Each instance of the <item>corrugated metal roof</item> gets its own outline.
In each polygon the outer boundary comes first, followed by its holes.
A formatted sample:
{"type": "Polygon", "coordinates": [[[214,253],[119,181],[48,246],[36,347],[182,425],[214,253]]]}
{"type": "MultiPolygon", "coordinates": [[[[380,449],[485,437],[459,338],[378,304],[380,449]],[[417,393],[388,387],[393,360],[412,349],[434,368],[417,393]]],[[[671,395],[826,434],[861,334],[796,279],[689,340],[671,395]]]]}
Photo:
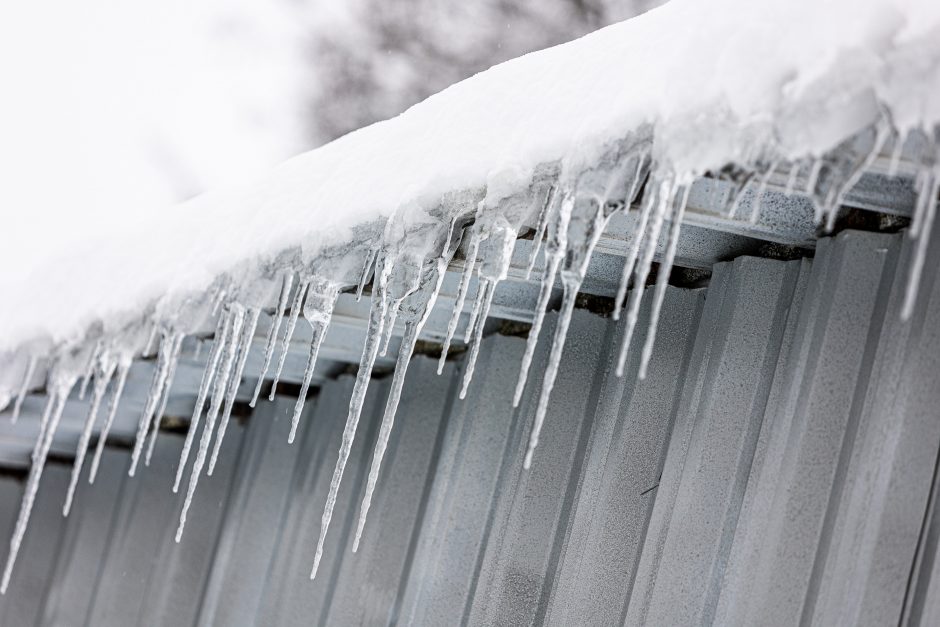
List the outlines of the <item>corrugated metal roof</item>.
{"type": "MultiPolygon", "coordinates": [[[[468,399],[456,399],[463,360],[457,357],[438,378],[432,358],[414,356],[360,551],[350,553],[351,537],[388,385],[385,377],[371,387],[317,580],[308,580],[321,514],[352,387],[350,375],[326,378],[305,411],[299,442],[287,444],[293,400],[287,396],[259,405],[246,424],[231,425],[219,469],[201,484],[181,544],[171,541],[182,498],[169,492],[183,438],[161,433],[153,465],[135,479],[126,479],[128,453],[110,448],[95,487],[83,482],[70,518],[59,515],[70,468],[49,465],[10,589],[0,602],[2,624],[421,624],[795,624],[887,624],[908,616],[912,625],[940,622],[935,489],[940,432],[940,286],[935,285],[940,247],[933,245],[916,311],[907,323],[899,315],[910,252],[905,236],[847,231],[817,244],[815,258],[781,261],[744,256],[715,265],[708,288],[668,288],[649,376],[637,382],[638,350],[623,379],[613,376],[621,324],[585,310],[576,311],[533,469],[521,470],[538,388],[531,385],[517,411],[510,406],[524,339],[494,333],[484,341],[468,399]]],[[[0,534],[11,527],[21,490],[19,481],[0,480],[0,534]]],[[[549,347],[540,344],[532,372],[543,370],[549,347]]]]}

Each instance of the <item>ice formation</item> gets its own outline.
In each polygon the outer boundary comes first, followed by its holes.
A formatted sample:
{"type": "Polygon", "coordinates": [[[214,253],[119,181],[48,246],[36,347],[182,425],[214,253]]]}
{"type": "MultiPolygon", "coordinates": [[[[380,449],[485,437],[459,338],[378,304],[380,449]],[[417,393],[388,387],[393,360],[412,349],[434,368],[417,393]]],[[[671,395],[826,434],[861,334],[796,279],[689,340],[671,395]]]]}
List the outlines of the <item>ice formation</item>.
{"type": "MultiPolygon", "coordinates": [[[[368,327],[322,517],[310,574],[315,577],[376,360],[392,347],[397,321],[403,334],[361,504],[352,550],[360,544],[411,359],[451,266],[463,267],[443,339],[440,373],[455,342],[467,344],[459,398],[471,395],[474,369],[498,287],[509,278],[519,237],[534,237],[522,276],[541,271],[537,300],[512,405],[519,406],[527,386],[539,385],[524,466],[535,463],[539,437],[563,358],[567,329],[597,244],[612,216],[627,212],[634,219],[611,317],[625,320],[616,373],[622,376],[633,346],[642,300],[655,267],[650,324],[640,355],[639,378],[645,377],[693,180],[705,176],[731,183],[722,217],[750,223],[758,220],[768,190],[810,197],[821,229],[833,228],[844,196],[866,171],[887,158],[889,174],[913,177],[917,198],[908,235],[915,240],[902,316],[911,316],[936,214],[940,167],[940,4],[915,2],[833,3],[675,0],[661,9],[580,40],[499,66],[443,92],[391,121],[370,127],[286,164],[267,180],[229,196],[206,196],[174,214],[167,237],[127,237],[142,249],[124,257],[135,282],[98,288],[73,281],[87,292],[47,320],[27,311],[48,301],[12,289],[0,311],[5,330],[0,358],[0,407],[11,405],[10,420],[22,416],[25,398],[45,381],[46,399],[25,491],[0,589],[6,590],[60,417],[74,387],[92,385],[90,405],[78,442],[72,479],[63,512],[68,513],[104,399],[111,393],[88,478],[93,483],[133,364],[151,367],[149,391],[138,419],[129,475],[150,458],[181,359],[205,364],[172,489],[179,491],[194,441],[200,436],[175,537],[180,541],[202,471],[213,472],[252,351],[261,361],[250,404],[254,408],[267,379],[274,399],[300,315],[311,328],[311,341],[288,436],[294,442],[325,338],[341,299],[358,300],[371,284],[368,327]],[[543,376],[536,382],[529,370],[558,284],[563,294],[543,376]],[[207,357],[187,350],[186,338],[208,337],[215,328],[207,357]],[[801,29],[807,15],[840,28],[806,34],[801,29]],[[740,215],[740,199],[746,186],[757,196],[748,215],[740,215]],[[272,314],[264,343],[255,347],[255,333],[272,314]],[[43,320],[45,340],[32,336],[33,319],[43,320]],[[756,41],[775,54],[751,54],[756,41]],[[670,34],[681,31],[689,37],[680,47],[670,34]],[[279,339],[281,350],[272,376],[268,376],[279,339]],[[786,24],[806,36],[783,37],[786,24]],[[150,250],[151,239],[171,252],[150,250]]],[[[87,272],[80,262],[68,272],[87,272]]]]}

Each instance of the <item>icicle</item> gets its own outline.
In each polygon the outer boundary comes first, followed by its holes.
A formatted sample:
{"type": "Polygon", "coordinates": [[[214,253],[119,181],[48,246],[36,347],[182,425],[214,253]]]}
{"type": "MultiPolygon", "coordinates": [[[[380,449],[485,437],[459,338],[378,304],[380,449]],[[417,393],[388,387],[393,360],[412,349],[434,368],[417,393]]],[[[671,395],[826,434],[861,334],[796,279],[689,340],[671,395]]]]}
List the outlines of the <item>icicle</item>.
{"type": "Polygon", "coordinates": [[[772,161],[763,175],[760,180],[752,206],[749,222],[753,225],[757,223],[763,201],[763,197],[766,192],[769,181],[777,165],[778,161],[772,161]]]}
{"type": "Polygon", "coordinates": [[[628,287],[645,233],[648,221],[656,195],[653,190],[649,190],[645,199],[636,225],[633,232],[633,238],[625,258],[624,266],[615,299],[612,316],[615,321],[619,320],[624,301],[626,297],[628,287]]]}
{"type": "Polygon", "coordinates": [[[672,215],[666,252],[660,264],[654,291],[654,297],[648,331],[642,353],[638,378],[642,380],[646,377],[648,364],[651,357],[657,333],[659,318],[670,273],[674,263],[682,222],[690,193],[691,185],[686,185],[672,215]]]}
{"type": "Polygon", "coordinates": [[[649,224],[649,230],[645,238],[646,242],[643,252],[643,257],[636,271],[633,290],[630,295],[627,307],[628,312],[626,326],[618,360],[616,371],[618,377],[622,376],[637,320],[646,282],[657,246],[665,212],[673,201],[674,193],[674,187],[670,189],[671,184],[665,181],[660,186],[657,207],[649,224]]]}
{"type": "Polygon", "coordinates": [[[106,355],[100,359],[100,363],[96,365],[95,382],[93,388],[89,411],[78,444],[69,485],[63,509],[63,516],[68,516],[79,479],[90,439],[101,401],[115,370],[116,362],[106,355]]]}
{"type": "Polygon", "coordinates": [[[548,404],[559,366],[577,294],[578,287],[571,280],[563,281],[564,293],[562,306],[556,327],[548,365],[547,365],[538,401],[535,418],[527,450],[522,467],[527,470],[531,467],[534,451],[538,444],[539,436],[547,412],[548,404]]]}
{"type": "Polygon", "coordinates": [[[371,376],[371,371],[378,353],[388,303],[385,290],[389,269],[383,262],[381,273],[377,272],[373,294],[369,325],[350,404],[349,410],[342,437],[342,441],[321,520],[321,527],[310,577],[315,578],[322,555],[325,539],[331,520],[343,474],[355,436],[366,393],[371,376]]]}
{"type": "Polygon", "coordinates": [[[556,195],[557,185],[553,184],[549,189],[546,195],[546,199],[540,212],[536,231],[533,237],[533,244],[526,270],[525,279],[529,280],[538,256],[546,230],[551,212],[551,207],[554,201],[556,195]]]}
{"type": "Polygon", "coordinates": [[[152,381],[143,412],[139,420],[137,432],[131,458],[131,462],[128,472],[128,476],[134,476],[146,440],[147,430],[156,411],[158,403],[162,394],[170,363],[170,358],[175,342],[173,336],[167,332],[164,336],[159,349],[158,360],[154,372],[152,381]]]}
{"type": "Polygon", "coordinates": [[[224,347],[225,357],[220,370],[216,378],[211,405],[206,417],[200,442],[180,516],[179,524],[174,540],[179,544],[184,529],[188,511],[191,505],[198,479],[205,463],[216,420],[219,413],[234,360],[236,349],[244,320],[245,310],[241,305],[233,304],[231,308],[230,318],[231,322],[230,328],[226,333],[224,347]]]}
{"type": "Polygon", "coordinates": [[[94,483],[106,443],[108,435],[112,426],[116,413],[124,388],[131,365],[131,360],[123,357],[118,366],[118,378],[117,385],[113,391],[109,406],[107,418],[104,427],[100,430],[95,453],[89,473],[89,484],[94,483]]]}
{"type": "Polygon", "coordinates": [[[396,323],[399,309],[403,299],[397,299],[393,301],[389,311],[388,319],[384,326],[385,328],[385,335],[379,355],[385,357],[387,353],[391,340],[394,334],[394,326],[396,323]]]}
{"type": "Polygon", "coordinates": [[[11,419],[11,424],[16,424],[21,410],[22,405],[28,392],[31,381],[34,374],[38,359],[35,355],[30,355],[27,365],[26,371],[19,391],[14,404],[11,419]]]}
{"type": "Polygon", "coordinates": [[[151,426],[151,433],[145,457],[145,466],[149,466],[151,461],[159,431],[160,422],[165,413],[170,391],[172,387],[184,337],[183,333],[177,332],[172,335],[172,342],[168,368],[161,394],[161,399],[158,410],[155,412],[151,426]]]}
{"type": "Polygon", "coordinates": [[[214,338],[213,346],[209,355],[200,385],[194,410],[184,443],[173,486],[173,492],[177,493],[192,445],[209,390],[218,367],[223,348],[226,343],[228,324],[228,310],[224,310],[220,316],[214,338]]]}
{"type": "Polygon", "coordinates": [[[476,326],[476,331],[473,337],[469,341],[471,342],[469,356],[466,365],[461,389],[459,395],[460,400],[465,399],[469,385],[472,379],[482,337],[484,326],[484,319],[488,316],[492,301],[496,283],[488,279],[481,278],[479,286],[479,294],[477,301],[480,305],[480,319],[476,326]]]}
{"type": "Polygon", "coordinates": [[[547,262],[545,273],[542,278],[539,295],[535,310],[535,316],[527,338],[525,351],[522,358],[519,375],[513,398],[513,407],[518,407],[526,384],[531,363],[554,286],[558,270],[565,253],[567,242],[567,232],[571,211],[571,198],[564,198],[553,218],[546,245],[545,254],[547,262]]]}
{"type": "Polygon", "coordinates": [[[78,400],[84,400],[87,390],[88,385],[94,371],[101,348],[101,342],[100,340],[96,342],[95,347],[90,355],[80,384],[78,396],[78,400]]]}
{"type": "Polygon", "coordinates": [[[371,247],[366,257],[357,286],[356,295],[356,300],[358,303],[361,299],[364,288],[368,280],[369,275],[375,262],[378,252],[378,247],[371,247]]]}
{"type": "Polygon", "coordinates": [[[435,261],[424,266],[419,287],[402,301],[402,316],[404,320],[405,329],[396,362],[396,366],[379,433],[374,451],[366,488],[360,508],[360,513],[352,551],[357,552],[378,479],[381,465],[396,415],[408,367],[418,338],[434,306],[445,275],[448,264],[455,251],[457,241],[453,237],[452,228],[443,241],[444,249],[442,253],[435,261]]]}
{"type": "Polygon", "coordinates": [[[857,159],[853,159],[843,166],[847,172],[840,173],[842,178],[832,183],[824,199],[821,209],[825,218],[825,229],[827,233],[832,231],[841,205],[845,195],[860,179],[866,169],[870,167],[878,155],[890,135],[889,127],[885,124],[878,124],[873,128],[872,147],[857,159]]]}
{"type": "Polygon", "coordinates": [[[468,321],[463,340],[464,344],[469,344],[474,335],[474,330],[478,322],[485,298],[485,292],[482,279],[478,281],[477,291],[468,321]]]}
{"type": "Polygon", "coordinates": [[[278,382],[283,370],[290,347],[290,341],[296,326],[297,321],[301,311],[304,300],[303,299],[309,284],[309,279],[304,279],[298,287],[294,300],[292,303],[289,319],[282,340],[282,349],[276,369],[268,399],[270,401],[274,400],[278,382]]]}
{"type": "Polygon", "coordinates": [[[285,273],[278,302],[278,307],[270,330],[266,342],[263,363],[253,395],[249,405],[253,408],[255,407],[267,372],[272,358],[278,331],[287,306],[287,302],[293,282],[293,273],[285,273]]]}
{"type": "Polygon", "coordinates": [[[230,418],[234,403],[242,378],[244,369],[253,339],[260,313],[260,308],[248,308],[247,313],[248,321],[244,328],[243,335],[239,342],[236,370],[230,380],[227,393],[222,417],[219,425],[215,443],[207,472],[210,477],[213,473],[230,418]]]}
{"type": "Polygon", "coordinates": [[[45,415],[32,455],[32,461],[23,498],[10,542],[10,550],[0,586],[0,594],[5,594],[9,584],[13,569],[22,541],[27,529],[32,508],[35,500],[44,466],[68,396],[75,379],[70,379],[67,383],[56,385],[49,398],[45,415]]]}
{"type": "Polygon", "coordinates": [[[479,235],[475,230],[470,240],[468,253],[466,257],[464,271],[462,275],[453,312],[449,322],[437,371],[438,376],[442,373],[450,346],[454,337],[466,299],[476,261],[479,245],[479,235]]]}
{"type": "Polygon", "coordinates": [[[912,314],[919,290],[924,263],[937,208],[937,197],[940,192],[940,171],[924,177],[925,181],[922,187],[924,191],[919,196],[913,222],[911,228],[912,236],[917,238],[913,259],[911,263],[901,314],[901,319],[907,321],[912,314]]]}
{"type": "Polygon", "coordinates": [[[309,291],[303,310],[304,317],[310,325],[312,333],[309,354],[300,391],[294,408],[288,442],[293,444],[306,397],[316,364],[319,350],[328,328],[340,287],[334,283],[320,279],[315,279],[309,291]]]}

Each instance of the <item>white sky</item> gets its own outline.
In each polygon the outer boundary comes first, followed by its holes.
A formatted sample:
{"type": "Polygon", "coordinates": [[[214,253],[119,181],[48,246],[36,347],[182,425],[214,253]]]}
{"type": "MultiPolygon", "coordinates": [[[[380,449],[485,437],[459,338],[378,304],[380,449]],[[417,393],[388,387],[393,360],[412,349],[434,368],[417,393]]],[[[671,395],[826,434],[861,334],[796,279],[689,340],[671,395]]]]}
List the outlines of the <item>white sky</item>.
{"type": "Polygon", "coordinates": [[[244,180],[308,148],[303,95],[310,70],[302,63],[302,26],[291,3],[276,1],[222,0],[163,0],[154,3],[135,0],[35,0],[0,4],[0,283],[16,282],[57,248],[93,230],[107,232],[106,216],[136,219],[210,188],[221,187],[244,180]]]}

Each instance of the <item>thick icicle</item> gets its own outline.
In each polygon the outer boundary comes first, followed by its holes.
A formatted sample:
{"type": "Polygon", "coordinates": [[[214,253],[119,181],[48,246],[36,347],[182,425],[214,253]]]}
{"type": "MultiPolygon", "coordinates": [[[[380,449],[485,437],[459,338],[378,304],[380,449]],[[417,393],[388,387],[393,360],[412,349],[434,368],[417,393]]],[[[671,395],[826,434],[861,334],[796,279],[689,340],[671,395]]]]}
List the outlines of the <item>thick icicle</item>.
{"type": "Polygon", "coordinates": [[[641,380],[645,379],[649,361],[651,357],[657,333],[659,318],[671,270],[674,262],[683,219],[689,196],[691,185],[686,185],[671,217],[671,221],[666,252],[660,264],[654,291],[654,297],[648,330],[641,356],[641,362],[638,376],[641,380]]]}
{"type": "Polygon", "coordinates": [[[216,373],[221,355],[226,342],[228,326],[228,309],[221,313],[215,333],[213,345],[209,355],[200,385],[194,410],[184,443],[173,486],[173,493],[178,492],[179,487],[206,400],[211,385],[216,373]]]}
{"type": "Polygon", "coordinates": [[[466,299],[471,281],[479,246],[479,233],[474,230],[470,240],[467,254],[454,308],[449,322],[437,371],[438,375],[442,374],[451,343],[455,334],[466,299]]]}
{"type": "Polygon", "coordinates": [[[55,384],[47,402],[47,410],[32,455],[32,460],[23,498],[10,542],[10,550],[0,586],[0,594],[5,594],[9,584],[15,562],[26,531],[46,460],[70,391],[74,384],[74,377],[70,377],[67,381],[55,384]]]}
{"type": "Polygon", "coordinates": [[[290,341],[294,332],[298,318],[301,312],[305,294],[309,284],[309,279],[304,279],[298,287],[292,304],[289,319],[282,340],[282,351],[279,358],[268,399],[270,401],[274,400],[278,382],[283,370],[290,347],[290,341]]]}
{"type": "Polygon", "coordinates": [[[654,212],[646,235],[642,258],[635,272],[634,288],[630,295],[627,306],[627,319],[616,370],[616,376],[622,376],[639,313],[640,304],[645,290],[645,286],[656,250],[663,221],[664,215],[674,199],[674,184],[664,180],[660,185],[656,200],[657,206],[654,212]]]}
{"type": "Polygon", "coordinates": [[[160,422],[165,413],[170,391],[172,387],[184,337],[183,333],[177,332],[172,335],[172,342],[167,373],[164,381],[160,404],[152,420],[150,437],[147,450],[145,456],[145,466],[149,467],[152,457],[159,431],[160,422]]]}
{"type": "Polygon", "coordinates": [[[109,405],[107,418],[105,423],[99,434],[95,454],[92,461],[89,474],[89,484],[94,483],[109,433],[114,421],[130,368],[132,362],[130,358],[122,357],[117,367],[118,373],[118,377],[117,384],[113,391],[109,405]]]}
{"type": "Polygon", "coordinates": [[[255,307],[247,309],[247,322],[244,327],[242,337],[239,342],[238,356],[236,363],[236,368],[229,382],[224,407],[207,473],[210,477],[214,470],[231,415],[235,399],[241,382],[244,369],[253,339],[260,313],[260,309],[255,307]]]}
{"type": "Polygon", "coordinates": [[[330,524],[344,470],[352,447],[370,378],[373,365],[378,353],[387,307],[387,299],[385,288],[390,269],[385,262],[379,262],[374,283],[369,325],[346,421],[343,432],[341,445],[331,481],[328,494],[321,519],[321,525],[313,565],[311,570],[310,579],[315,578],[322,556],[325,538],[330,524]]]}
{"type": "Polygon", "coordinates": [[[158,352],[158,359],[144,409],[139,420],[135,442],[132,452],[130,466],[128,470],[128,476],[134,477],[146,439],[147,432],[158,406],[170,366],[170,360],[175,342],[174,336],[169,333],[165,333],[158,352]]]}
{"type": "Polygon", "coordinates": [[[567,244],[567,231],[571,208],[570,198],[566,198],[558,207],[557,211],[552,217],[551,226],[545,246],[545,255],[547,262],[547,266],[541,282],[540,291],[535,310],[535,316],[527,338],[525,351],[522,358],[519,376],[513,399],[513,407],[518,407],[527,382],[528,374],[553,289],[560,264],[564,256],[567,244]]]}
{"type": "Polygon", "coordinates": [[[38,359],[35,355],[30,355],[22,383],[14,404],[11,419],[11,424],[16,424],[21,410],[22,405],[28,392],[31,381],[35,371],[38,359]]]}
{"type": "Polygon", "coordinates": [[[233,364],[242,326],[244,321],[245,311],[241,305],[231,304],[230,329],[226,332],[224,347],[225,356],[219,372],[216,377],[211,405],[206,417],[200,442],[180,516],[179,524],[175,537],[176,543],[180,542],[199,477],[205,463],[215,424],[225,393],[228,380],[233,364]]]}
{"type": "Polygon", "coordinates": [[[266,342],[263,363],[253,395],[249,405],[254,409],[258,398],[273,355],[278,331],[287,305],[288,298],[290,294],[293,282],[293,273],[288,272],[284,274],[281,290],[278,301],[278,307],[270,330],[266,342]]]}
{"type": "Polygon", "coordinates": [[[114,373],[117,363],[106,353],[97,359],[95,378],[89,410],[78,444],[69,485],[63,509],[63,516],[68,516],[79,479],[90,439],[101,401],[108,385],[114,373]]]}
{"type": "Polygon", "coordinates": [[[309,354],[300,391],[294,408],[288,442],[293,444],[306,397],[316,364],[319,350],[328,328],[339,291],[339,285],[321,278],[313,278],[311,283],[303,310],[303,315],[310,325],[312,333],[309,354]]]}
{"type": "Polygon", "coordinates": [[[366,488],[360,508],[360,512],[352,550],[357,552],[378,479],[381,465],[393,426],[410,360],[418,338],[435,304],[449,263],[460,240],[454,238],[453,221],[451,226],[442,242],[443,251],[436,259],[425,263],[422,269],[418,288],[402,299],[401,312],[405,327],[404,334],[396,362],[396,366],[379,433],[374,451],[366,488]]]}
{"type": "Polygon", "coordinates": [[[615,321],[619,320],[629,284],[643,240],[652,207],[655,202],[655,194],[653,190],[649,190],[643,203],[633,235],[632,240],[625,259],[612,313],[612,317],[615,321]]]}

